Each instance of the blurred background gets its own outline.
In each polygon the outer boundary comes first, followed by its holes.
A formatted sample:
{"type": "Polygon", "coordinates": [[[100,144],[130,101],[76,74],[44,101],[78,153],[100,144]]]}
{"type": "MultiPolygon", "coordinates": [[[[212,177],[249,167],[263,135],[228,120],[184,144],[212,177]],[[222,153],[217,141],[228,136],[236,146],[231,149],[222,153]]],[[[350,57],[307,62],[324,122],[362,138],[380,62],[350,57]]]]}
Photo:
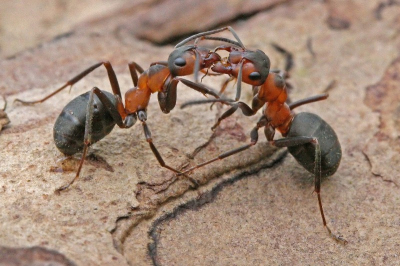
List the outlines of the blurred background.
{"type": "Polygon", "coordinates": [[[0,53],[1,57],[7,57],[19,52],[27,48],[33,48],[39,44],[50,40],[56,36],[70,31],[77,27],[80,23],[97,17],[118,9],[124,5],[133,1],[123,0],[110,1],[86,0],[42,0],[22,1],[2,0],[0,7],[0,53]]]}
{"type": "Polygon", "coordinates": [[[121,21],[125,21],[124,25],[134,36],[159,45],[175,41],[180,38],[196,32],[243,20],[283,2],[290,2],[286,0],[266,0],[262,1],[252,0],[226,0],[216,1],[204,0],[200,2],[193,0],[176,1],[172,0],[117,0],[113,1],[107,0],[42,0],[22,1],[2,0],[0,8],[0,57],[8,57],[25,49],[34,47],[39,44],[49,41],[57,36],[78,31],[82,25],[89,25],[94,26],[102,24],[97,30],[101,32],[120,26],[121,21]],[[109,23],[106,27],[103,22],[108,19],[109,23]]]}

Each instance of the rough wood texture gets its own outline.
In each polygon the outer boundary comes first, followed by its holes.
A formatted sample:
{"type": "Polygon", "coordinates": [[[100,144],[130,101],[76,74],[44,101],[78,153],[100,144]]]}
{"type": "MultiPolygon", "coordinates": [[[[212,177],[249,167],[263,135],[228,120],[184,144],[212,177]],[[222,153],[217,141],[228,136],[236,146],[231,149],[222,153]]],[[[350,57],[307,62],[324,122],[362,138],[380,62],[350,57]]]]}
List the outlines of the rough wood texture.
{"type": "MultiPolygon", "coordinates": [[[[263,50],[270,56],[273,68],[283,68],[283,58],[269,44],[275,42],[293,53],[295,65],[290,80],[294,87],[289,96],[294,100],[321,93],[334,79],[336,85],[329,88],[330,97],[324,102],[307,105],[297,111],[316,112],[336,130],[343,148],[343,159],[338,172],[322,184],[323,202],[330,227],[350,241],[344,248],[327,236],[321,222],[311,177],[286,151],[269,148],[262,136],[259,144],[246,152],[206,167],[192,175],[203,185],[196,190],[190,190],[190,181],[179,179],[160,167],[149,149],[139,124],[128,130],[115,129],[108,137],[94,145],[81,177],[71,189],[58,196],[52,191],[73,177],[76,159],[64,160],[52,142],[52,125],[63,106],[75,96],[96,86],[109,91],[109,84],[104,69],[98,69],[73,87],[71,93],[63,92],[41,105],[27,106],[12,103],[15,98],[36,99],[48,93],[89,65],[105,58],[113,64],[123,91],[132,86],[126,63],[133,60],[147,68],[152,61],[166,60],[174,46],[156,47],[135,37],[133,20],[147,11],[159,9],[169,1],[136,2],[124,4],[121,10],[117,9],[83,21],[68,34],[0,62],[0,93],[6,95],[9,105],[6,111],[11,122],[0,132],[0,243],[4,246],[19,248],[35,246],[56,250],[78,265],[229,265],[326,264],[395,265],[400,263],[399,243],[400,217],[399,117],[400,7],[386,2],[356,0],[350,1],[295,1],[291,2],[275,1],[270,8],[243,20],[230,22],[246,46],[263,50]]],[[[221,111],[220,107],[199,106],[181,110],[177,107],[168,115],[162,114],[153,95],[149,109],[149,126],[153,134],[153,139],[166,161],[177,167],[203,161],[221,152],[249,141],[248,135],[258,117],[249,118],[237,113],[229,119],[213,134],[209,128],[221,111]]],[[[214,28],[225,22],[201,13],[208,8],[205,2],[201,9],[193,8],[175,16],[177,23],[166,36],[184,35],[197,29],[214,28]],[[198,24],[198,28],[187,30],[186,25],[198,24]],[[216,20],[214,24],[200,24],[216,20]]],[[[198,99],[204,96],[180,85],[178,92],[178,105],[189,99],[198,99]]],[[[205,82],[216,89],[221,85],[221,79],[206,77],[205,82]]],[[[252,92],[247,86],[243,90],[243,100],[250,101],[252,92]]],[[[153,35],[151,26],[147,31],[145,22],[139,29],[153,35]]]]}

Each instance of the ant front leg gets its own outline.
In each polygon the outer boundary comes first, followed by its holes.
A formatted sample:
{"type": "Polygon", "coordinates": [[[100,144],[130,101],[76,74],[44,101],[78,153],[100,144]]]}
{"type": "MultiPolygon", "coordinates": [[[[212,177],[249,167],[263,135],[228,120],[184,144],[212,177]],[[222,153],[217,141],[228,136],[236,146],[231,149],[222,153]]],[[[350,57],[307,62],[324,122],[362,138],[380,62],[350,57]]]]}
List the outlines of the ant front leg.
{"type": "MultiPolygon", "coordinates": [[[[209,103],[212,103],[210,107],[211,110],[213,106],[216,102],[220,102],[219,100],[211,99],[202,99],[200,100],[196,100],[188,101],[184,103],[181,105],[181,109],[185,108],[192,105],[197,105],[209,103]]],[[[218,94],[221,98],[221,96],[224,92],[226,90],[227,86],[231,81],[235,80],[235,78],[231,76],[232,77],[230,77],[224,81],[218,94]]],[[[222,99],[225,101],[230,102],[234,102],[234,100],[232,99],[222,99]]],[[[217,75],[222,75],[220,74],[214,74],[217,75]]]]}
{"type": "Polygon", "coordinates": [[[166,88],[164,91],[158,93],[158,99],[161,110],[165,113],[168,113],[175,107],[177,98],[177,83],[181,82],[190,88],[195,90],[205,95],[211,95],[218,99],[219,95],[210,88],[209,89],[206,85],[193,82],[186,79],[176,77],[169,80],[167,80],[165,84],[166,88]]]}
{"type": "Polygon", "coordinates": [[[146,123],[147,117],[147,115],[145,111],[141,110],[139,111],[138,112],[138,119],[142,122],[144,134],[145,134],[146,141],[148,142],[151,149],[154,155],[161,166],[170,170],[176,173],[176,174],[185,176],[188,180],[190,180],[195,188],[199,186],[198,182],[184,173],[166,164],[161,155],[153,143],[153,142],[150,130],[146,123]]]}
{"type": "Polygon", "coordinates": [[[193,89],[203,94],[204,95],[211,95],[218,99],[219,97],[218,93],[217,93],[212,89],[203,84],[195,83],[186,79],[180,78],[173,78],[181,82],[192,89],[193,89]]]}
{"type": "Polygon", "coordinates": [[[136,86],[137,88],[138,81],[138,77],[137,73],[142,74],[144,71],[142,67],[135,62],[130,62],[128,65],[130,71],[131,77],[135,88],[136,86]]]}
{"type": "Polygon", "coordinates": [[[246,103],[242,102],[233,103],[225,102],[221,101],[221,102],[226,104],[231,105],[231,108],[221,115],[211,129],[215,130],[217,126],[221,123],[221,121],[232,115],[234,113],[240,108],[245,116],[252,116],[256,114],[257,112],[265,103],[263,100],[259,99],[257,95],[253,97],[252,107],[248,106],[246,103]]]}
{"type": "Polygon", "coordinates": [[[299,146],[307,144],[313,144],[315,148],[315,159],[314,178],[314,182],[315,186],[314,191],[317,195],[319,207],[324,227],[326,228],[329,234],[333,239],[342,244],[345,245],[347,244],[347,241],[343,238],[332,233],[331,229],[328,227],[324,213],[323,206],[322,208],[322,203],[320,191],[321,185],[321,150],[320,145],[317,138],[304,136],[297,137],[292,137],[277,140],[269,142],[273,145],[277,147],[288,147],[299,146]]]}
{"type": "Polygon", "coordinates": [[[158,101],[161,109],[163,113],[168,113],[175,107],[177,99],[177,85],[179,81],[178,79],[171,79],[166,85],[167,88],[163,91],[158,92],[158,101]]]}

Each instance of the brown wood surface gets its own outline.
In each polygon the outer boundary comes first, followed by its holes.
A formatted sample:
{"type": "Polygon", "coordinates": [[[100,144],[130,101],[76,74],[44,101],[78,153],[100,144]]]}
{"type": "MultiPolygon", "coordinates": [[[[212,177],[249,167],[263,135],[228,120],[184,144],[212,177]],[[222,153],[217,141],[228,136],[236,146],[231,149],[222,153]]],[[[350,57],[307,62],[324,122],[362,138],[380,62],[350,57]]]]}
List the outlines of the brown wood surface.
{"type": "MultiPolygon", "coordinates": [[[[0,9],[0,94],[7,96],[8,107],[5,111],[10,121],[0,133],[0,246],[16,248],[22,261],[33,254],[27,247],[45,248],[51,254],[63,254],[64,264],[73,262],[78,265],[394,265],[400,264],[400,154],[400,95],[400,6],[393,1],[263,1],[263,6],[256,1],[203,1],[199,8],[189,8],[195,1],[116,1],[112,3],[93,1],[47,1],[35,0],[24,6],[6,0],[0,9]],[[337,173],[322,183],[322,198],[328,225],[349,241],[345,248],[330,239],[322,225],[312,178],[286,151],[269,147],[263,136],[254,148],[196,171],[192,176],[202,185],[193,191],[188,180],[177,178],[167,170],[160,167],[148,146],[140,124],[128,130],[116,129],[103,140],[93,146],[80,178],[72,188],[57,196],[53,191],[73,178],[79,155],[67,161],[53,144],[52,133],[54,121],[62,109],[71,99],[95,86],[111,91],[105,70],[100,68],[75,85],[70,93],[66,91],[40,105],[24,106],[13,102],[15,98],[38,100],[87,67],[102,60],[109,60],[116,71],[123,93],[133,86],[126,63],[134,60],[146,69],[151,62],[166,60],[174,45],[165,43],[198,31],[220,27],[227,24],[233,26],[247,47],[261,49],[270,57],[273,68],[284,68],[284,58],[269,45],[276,42],[294,55],[294,67],[289,81],[294,88],[288,93],[292,101],[328,91],[330,95],[326,101],[307,105],[296,110],[317,113],[335,129],[343,149],[342,161],[337,173]]],[[[225,109],[215,105],[211,111],[208,105],[179,109],[179,105],[190,99],[201,99],[203,95],[179,84],[177,107],[167,116],[161,112],[154,94],[148,108],[148,122],[154,142],[167,162],[178,168],[201,162],[222,152],[249,142],[249,133],[259,117],[245,117],[239,111],[221,124],[214,133],[209,129],[225,109]]],[[[224,80],[218,77],[206,77],[204,83],[218,90],[224,80]]],[[[251,88],[244,86],[242,100],[251,103],[251,88]]],[[[13,261],[0,258],[2,265],[17,265],[13,261]]],[[[234,96],[234,89],[228,86],[227,91],[234,96]]]]}

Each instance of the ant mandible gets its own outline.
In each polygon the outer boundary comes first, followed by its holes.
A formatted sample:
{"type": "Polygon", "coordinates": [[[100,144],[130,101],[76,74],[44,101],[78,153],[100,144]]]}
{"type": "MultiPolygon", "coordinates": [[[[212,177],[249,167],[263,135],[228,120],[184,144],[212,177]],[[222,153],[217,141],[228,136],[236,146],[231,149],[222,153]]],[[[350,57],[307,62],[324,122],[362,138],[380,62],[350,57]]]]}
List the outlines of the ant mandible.
{"type": "MultiPolygon", "coordinates": [[[[222,74],[229,74],[231,78],[224,82],[220,94],[224,91],[227,85],[233,78],[237,78],[237,88],[235,100],[206,99],[186,102],[180,107],[183,108],[195,104],[212,103],[219,102],[228,104],[232,107],[224,112],[212,127],[212,131],[219,125],[221,121],[230,116],[240,108],[245,116],[252,116],[266,103],[258,98],[259,91],[267,96],[266,102],[272,101],[281,91],[276,92],[274,88],[281,86],[277,83],[282,83],[286,86],[285,82],[280,80],[281,76],[284,80],[289,77],[289,72],[293,64],[291,54],[283,48],[273,42],[272,46],[279,52],[285,55],[286,59],[285,67],[285,71],[274,70],[270,70],[270,62],[269,58],[263,51],[259,50],[253,51],[246,48],[234,30],[229,26],[220,29],[199,33],[189,37],[177,44],[175,47],[180,47],[184,44],[194,39],[197,41],[201,39],[221,40],[221,37],[210,37],[209,35],[227,30],[231,31],[237,42],[233,41],[230,42],[236,46],[221,45],[214,49],[215,52],[219,50],[225,50],[230,53],[227,59],[218,61],[213,64],[211,68],[214,72],[222,74]],[[241,92],[241,81],[252,86],[253,95],[252,108],[239,100],[241,92]]],[[[224,42],[229,42],[224,37],[224,42]]],[[[285,94],[285,102],[287,97],[285,94]]]]}
{"type": "MultiPolygon", "coordinates": [[[[63,154],[70,156],[82,150],[82,156],[75,177],[67,184],[57,189],[57,193],[71,186],[78,178],[90,145],[100,140],[110,133],[116,124],[121,128],[131,128],[136,122],[138,118],[142,124],[145,137],[153,153],[161,166],[186,177],[196,186],[197,182],[178,170],[166,164],[153,143],[150,130],[146,123],[147,117],[146,109],[148,105],[151,94],[157,92],[160,106],[163,112],[167,113],[174,108],[176,101],[176,89],[179,81],[191,88],[204,94],[208,94],[218,98],[217,94],[204,85],[174,76],[166,65],[154,63],[145,72],[139,65],[134,62],[129,63],[129,68],[134,87],[125,93],[125,107],[122,101],[122,96],[116,75],[111,65],[107,60],[96,64],[88,68],[68,81],[54,92],[39,100],[33,101],[24,101],[19,99],[15,100],[24,104],[31,104],[42,103],[67,87],[73,85],[97,68],[103,65],[107,71],[113,94],[95,87],[90,91],[83,94],[70,101],[64,108],[55,123],[53,133],[56,146],[63,154]]],[[[204,53],[204,48],[199,51],[200,56],[196,59],[202,66],[207,67],[215,60],[219,60],[219,56],[214,53],[218,57],[203,64],[204,59],[213,58],[213,54],[204,53]]]]}
{"type": "MultiPolygon", "coordinates": [[[[287,91],[284,77],[274,72],[269,72],[264,82],[259,86],[255,87],[254,96],[251,107],[242,102],[233,103],[225,100],[219,99],[211,100],[214,102],[220,102],[231,106],[231,108],[222,115],[213,127],[214,130],[221,121],[231,115],[240,107],[244,115],[249,116],[254,115],[260,108],[264,106],[263,114],[256,125],[252,130],[250,134],[250,143],[223,153],[212,159],[197,165],[185,171],[187,173],[213,162],[230,156],[248,149],[256,144],[258,140],[258,130],[264,126],[264,133],[269,143],[277,147],[287,147],[289,151],[302,166],[308,171],[314,175],[314,190],[317,195],[319,208],[324,226],[331,237],[340,243],[347,244],[347,241],[340,236],[335,236],[327,225],[322,205],[321,194],[321,179],[333,175],[337,170],[339,166],[342,154],[340,144],[336,134],[330,125],[317,115],[305,112],[296,115],[292,110],[302,105],[327,99],[329,94],[322,94],[311,97],[289,104],[286,103],[287,97],[287,91]],[[284,138],[282,139],[274,140],[275,130],[278,130],[284,138]]],[[[231,69],[229,59],[226,65],[226,69],[231,69]]],[[[208,33],[195,34],[196,38],[208,33]]],[[[189,36],[188,40],[193,38],[189,36]]]]}

